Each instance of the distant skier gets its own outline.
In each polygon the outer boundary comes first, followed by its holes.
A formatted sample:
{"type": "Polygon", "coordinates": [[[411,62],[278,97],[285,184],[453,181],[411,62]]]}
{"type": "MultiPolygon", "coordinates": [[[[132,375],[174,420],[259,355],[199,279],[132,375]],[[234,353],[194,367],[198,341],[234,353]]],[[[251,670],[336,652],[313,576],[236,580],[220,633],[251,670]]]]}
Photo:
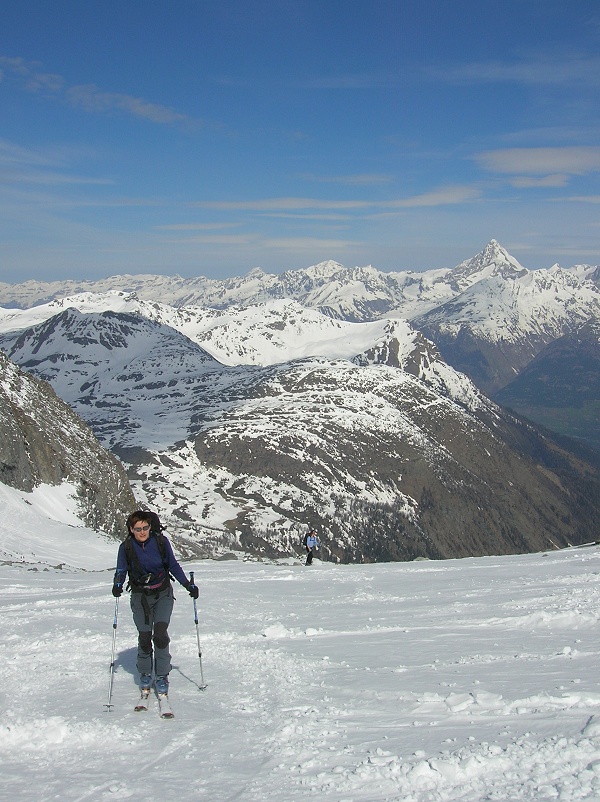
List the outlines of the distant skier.
{"type": "Polygon", "coordinates": [[[306,534],[304,538],[304,544],[306,549],[307,555],[305,565],[311,565],[313,558],[313,552],[318,546],[318,540],[316,530],[311,528],[306,534]]]}
{"type": "Polygon", "coordinates": [[[171,575],[187,590],[192,598],[198,598],[198,588],[189,581],[174,555],[169,541],[162,533],[159,518],[154,512],[138,511],[131,514],[127,520],[128,537],[119,547],[112,591],[113,596],[118,597],[122,594],[125,579],[128,574],[131,591],[130,603],[138,635],[137,668],[140,673],[140,686],[143,691],[152,688],[153,646],[154,650],[155,687],[159,694],[168,694],[168,675],[171,669],[168,628],[174,601],[171,575]]]}

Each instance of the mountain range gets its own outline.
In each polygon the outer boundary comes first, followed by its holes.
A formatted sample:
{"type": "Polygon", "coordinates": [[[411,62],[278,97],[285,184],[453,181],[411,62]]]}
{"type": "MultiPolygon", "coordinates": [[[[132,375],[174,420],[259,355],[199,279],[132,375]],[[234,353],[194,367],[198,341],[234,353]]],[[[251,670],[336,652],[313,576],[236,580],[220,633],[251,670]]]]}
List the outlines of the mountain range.
{"type": "MultiPolygon", "coordinates": [[[[567,269],[555,265],[546,270],[529,271],[493,239],[480,253],[453,268],[385,273],[370,267],[346,268],[332,261],[275,276],[256,269],[242,277],[219,280],[146,275],[116,276],[98,281],[32,282],[14,285],[0,284],[0,302],[5,308],[0,317],[1,329],[20,328],[38,322],[71,304],[82,311],[138,311],[146,317],[173,326],[202,345],[224,364],[262,364],[303,355],[328,354],[328,341],[345,336],[343,328],[336,331],[334,321],[376,323],[392,319],[406,320],[436,344],[445,362],[468,375],[480,390],[501,403],[510,403],[514,410],[563,434],[576,437],[597,448],[600,432],[597,410],[588,396],[600,397],[600,384],[590,371],[578,399],[567,409],[560,399],[528,392],[527,404],[520,401],[518,389],[502,393],[551,344],[564,337],[572,339],[571,353],[585,338],[586,324],[600,319],[600,266],[576,265],[567,269]],[[293,343],[284,339],[293,329],[287,325],[279,337],[278,307],[268,303],[277,300],[285,305],[294,300],[304,308],[293,343]],[[317,351],[313,340],[303,345],[310,309],[328,317],[333,321],[317,351]],[[255,308],[265,309],[265,321],[255,308]]],[[[554,367],[557,373],[570,374],[571,354],[562,361],[557,351],[554,367]]],[[[577,381],[571,384],[571,397],[579,394],[577,381]]]]}
{"type": "MultiPolygon", "coordinates": [[[[347,268],[335,261],[327,261],[302,269],[269,275],[257,267],[244,276],[224,279],[154,275],[150,274],[122,275],[96,280],[40,282],[31,280],[18,284],[0,283],[0,305],[6,308],[24,309],[54,300],[84,293],[100,294],[115,291],[135,293],[140,300],[154,301],[160,299],[163,303],[176,308],[201,306],[216,309],[253,305],[279,299],[291,299],[333,317],[358,322],[389,316],[411,320],[451,300],[481,281],[497,276],[535,285],[536,276],[543,277],[539,290],[549,302],[555,286],[566,285],[565,292],[581,293],[583,285],[600,286],[600,266],[578,264],[566,269],[556,264],[547,270],[528,271],[495,240],[491,240],[480,253],[452,268],[441,268],[422,271],[382,272],[371,266],[347,268]]],[[[534,287],[529,296],[536,296],[534,287]]],[[[590,298],[584,291],[582,298],[590,298]]]]}
{"type": "MultiPolygon", "coordinates": [[[[120,277],[125,288],[56,298],[41,304],[1,310],[0,346],[15,362],[49,383],[88,423],[101,442],[124,462],[137,499],[159,510],[183,553],[206,555],[237,549],[265,555],[295,553],[307,523],[319,527],[324,557],[340,561],[405,559],[527,551],[589,540],[600,508],[599,456],[582,448],[579,452],[497,406],[464,375],[447,364],[436,345],[399,313],[358,323],[332,314],[335,304],[315,308],[287,298],[231,306],[223,296],[220,308],[166,303],[177,286],[183,300],[201,280],[162,280],[161,302],[140,297],[156,290],[158,279],[138,277],[135,294],[129,277],[120,277]]],[[[414,280],[415,308],[433,310],[433,298],[457,297],[485,281],[524,281],[530,274],[512,260],[505,260],[496,242],[488,247],[503,264],[469,264],[414,280]]],[[[554,327],[576,325],[598,301],[598,290],[588,277],[556,269],[551,282],[571,285],[578,301],[561,319],[552,304],[554,327]]],[[[353,298],[334,284],[328,295],[325,277],[334,267],[328,263],[306,272],[305,291],[316,292],[313,279],[319,274],[321,298],[353,298]]],[[[242,285],[257,284],[256,272],[247,282],[230,280],[240,300],[242,285]]],[[[357,291],[353,310],[365,309],[366,299],[357,291]]]]}

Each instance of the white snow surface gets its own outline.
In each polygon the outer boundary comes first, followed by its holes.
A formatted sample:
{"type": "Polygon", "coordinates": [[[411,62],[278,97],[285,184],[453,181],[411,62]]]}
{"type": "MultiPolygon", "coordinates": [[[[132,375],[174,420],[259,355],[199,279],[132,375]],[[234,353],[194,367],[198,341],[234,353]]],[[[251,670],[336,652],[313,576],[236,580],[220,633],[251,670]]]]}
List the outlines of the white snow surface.
{"type": "Polygon", "coordinates": [[[600,800],[600,688],[598,654],[600,548],[594,546],[540,554],[445,561],[365,565],[302,564],[301,559],[284,562],[204,561],[184,563],[200,587],[198,632],[206,688],[203,692],[192,601],[179,587],[171,626],[173,665],[170,696],[176,719],[160,720],[155,700],[147,713],[132,712],[136,698],[135,633],[126,595],[117,604],[110,593],[117,544],[91,532],[46,519],[23,495],[4,489],[0,497],[0,604],[3,671],[0,692],[0,799],[73,802],[136,799],[187,802],[299,802],[307,799],[339,802],[468,802],[527,800],[543,801],[600,800]],[[114,633],[116,658],[111,713],[106,710],[114,633]]]}
{"type": "Polygon", "coordinates": [[[233,307],[227,310],[209,309],[198,307],[175,308],[162,303],[140,300],[135,294],[114,291],[101,294],[84,293],[23,310],[0,309],[0,333],[19,331],[39,324],[68,309],[76,309],[83,314],[98,314],[108,310],[118,313],[131,313],[175,329],[200,346],[223,365],[270,365],[312,356],[321,356],[333,359],[348,359],[395,336],[402,349],[401,356],[406,357],[412,351],[417,333],[406,321],[385,319],[364,323],[355,323],[332,318],[289,299],[276,300],[246,307],[233,307]]]}
{"type": "Polygon", "coordinates": [[[51,566],[63,565],[69,568],[101,569],[114,560],[115,541],[84,526],[78,516],[75,495],[76,487],[65,481],[61,486],[39,485],[31,494],[16,490],[0,483],[0,562],[13,561],[31,569],[47,569],[51,566]]]}

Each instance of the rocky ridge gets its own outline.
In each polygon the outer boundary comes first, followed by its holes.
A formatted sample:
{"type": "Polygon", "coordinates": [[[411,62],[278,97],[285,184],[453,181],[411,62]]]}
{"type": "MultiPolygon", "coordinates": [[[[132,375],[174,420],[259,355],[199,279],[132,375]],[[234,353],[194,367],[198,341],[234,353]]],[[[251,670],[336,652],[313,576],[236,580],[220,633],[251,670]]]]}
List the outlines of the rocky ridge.
{"type": "Polygon", "coordinates": [[[90,528],[103,531],[116,537],[122,536],[123,520],[135,506],[135,499],[122,465],[114,456],[102,448],[90,429],[69,405],[58,397],[48,384],[23,371],[0,352],[0,481],[8,486],[28,493],[43,484],[56,485],[67,483],[72,486],[82,522],[90,528]]]}

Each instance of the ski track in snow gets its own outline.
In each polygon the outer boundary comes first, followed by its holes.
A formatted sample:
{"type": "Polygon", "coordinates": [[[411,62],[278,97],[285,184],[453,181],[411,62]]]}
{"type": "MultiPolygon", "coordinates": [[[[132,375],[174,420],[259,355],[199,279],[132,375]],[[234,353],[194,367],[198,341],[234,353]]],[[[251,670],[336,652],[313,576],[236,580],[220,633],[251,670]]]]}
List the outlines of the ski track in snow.
{"type": "Polygon", "coordinates": [[[337,802],[466,802],[521,800],[600,800],[600,680],[598,676],[598,645],[600,549],[593,546],[558,553],[442,562],[344,566],[201,561],[186,565],[200,586],[199,617],[206,690],[201,691],[193,606],[184,590],[175,586],[176,604],[171,627],[173,662],[170,695],[176,719],[160,721],[156,699],[147,713],[132,712],[136,698],[135,633],[126,595],[119,602],[112,712],[106,712],[115,601],[110,594],[112,571],[34,570],[26,565],[0,565],[3,670],[0,729],[1,799],[73,802],[127,799],[227,802],[330,800],[337,802]]]}

